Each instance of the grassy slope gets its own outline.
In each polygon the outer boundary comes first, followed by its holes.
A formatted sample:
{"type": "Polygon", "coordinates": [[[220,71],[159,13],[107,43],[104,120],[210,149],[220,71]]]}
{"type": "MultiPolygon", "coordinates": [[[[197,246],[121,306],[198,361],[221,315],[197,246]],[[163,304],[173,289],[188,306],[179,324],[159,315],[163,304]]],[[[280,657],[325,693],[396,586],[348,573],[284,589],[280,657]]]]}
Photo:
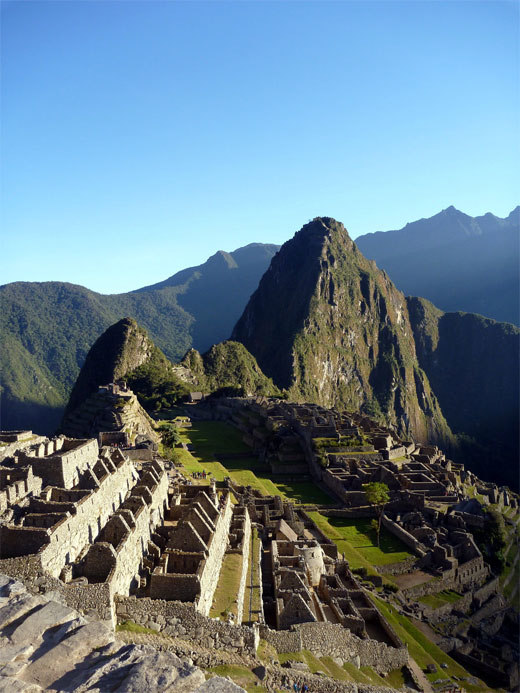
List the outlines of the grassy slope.
{"type": "Polygon", "coordinates": [[[250,448],[242,441],[240,431],[227,424],[219,422],[193,422],[192,428],[183,429],[182,436],[186,442],[191,442],[194,447],[194,452],[180,451],[179,458],[187,472],[202,471],[210,472],[218,482],[229,476],[238,484],[251,486],[265,495],[278,495],[304,503],[332,504],[333,500],[324,492],[312,483],[307,481],[299,482],[280,476],[273,481],[254,456],[226,461],[225,464],[217,461],[215,455],[229,453],[241,453],[250,452],[250,448]]]}

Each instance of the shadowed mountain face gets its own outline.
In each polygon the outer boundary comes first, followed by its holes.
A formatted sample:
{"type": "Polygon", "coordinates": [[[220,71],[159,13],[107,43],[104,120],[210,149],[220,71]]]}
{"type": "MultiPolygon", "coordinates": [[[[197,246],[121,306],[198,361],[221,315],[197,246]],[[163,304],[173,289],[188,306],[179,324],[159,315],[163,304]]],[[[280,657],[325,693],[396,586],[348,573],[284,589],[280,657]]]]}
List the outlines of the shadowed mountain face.
{"type": "Polygon", "coordinates": [[[419,366],[405,299],[383,272],[361,254],[341,223],[329,218],[317,218],[302,228],[275,256],[235,328],[232,339],[242,342],[257,359],[261,368],[277,385],[289,389],[289,397],[354,410],[359,409],[421,440],[435,440],[446,445],[451,439],[451,434],[426,377],[419,366]]]}
{"type": "Polygon", "coordinates": [[[378,266],[386,271],[398,288],[408,295],[423,296],[445,311],[465,311],[481,314],[499,321],[520,324],[519,302],[520,298],[519,267],[520,263],[520,206],[513,210],[507,218],[499,218],[490,213],[474,218],[451,207],[432,217],[416,221],[399,230],[366,234],[356,239],[356,244],[367,258],[375,260],[378,266]]]}
{"type": "Polygon", "coordinates": [[[278,246],[258,244],[252,244],[231,253],[219,252],[202,265],[179,272],[164,282],[129,293],[116,295],[102,295],[80,286],[59,282],[32,283],[18,282],[0,287],[0,334],[2,341],[0,356],[1,421],[3,428],[29,428],[42,433],[51,433],[58,425],[73,385],[90,347],[104,330],[126,316],[130,316],[146,329],[157,346],[173,361],[179,361],[190,347],[203,351],[227,337],[275,252],[278,246]]]}
{"type": "Polygon", "coordinates": [[[518,489],[519,431],[519,396],[518,387],[520,380],[518,356],[520,349],[520,331],[511,324],[498,322],[470,313],[443,313],[425,299],[409,297],[407,301],[420,366],[426,372],[446,419],[455,433],[470,436],[477,441],[478,445],[463,443],[461,453],[469,457],[468,466],[479,475],[518,489]]]}
{"type": "Polygon", "coordinates": [[[279,246],[268,244],[254,243],[229,253],[220,250],[202,265],[184,270],[164,281],[154,285],[140,289],[136,293],[155,291],[171,287],[177,290],[176,296],[177,304],[193,318],[190,330],[193,347],[200,351],[206,351],[211,345],[225,340],[229,335],[236,321],[240,315],[249,297],[253,292],[279,246]]]}

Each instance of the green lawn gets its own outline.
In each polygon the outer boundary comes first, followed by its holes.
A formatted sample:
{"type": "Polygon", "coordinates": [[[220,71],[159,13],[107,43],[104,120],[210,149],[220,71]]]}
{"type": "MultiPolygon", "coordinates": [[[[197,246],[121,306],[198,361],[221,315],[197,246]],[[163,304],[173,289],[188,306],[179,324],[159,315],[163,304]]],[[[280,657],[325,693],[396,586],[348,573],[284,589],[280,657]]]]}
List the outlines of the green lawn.
{"type": "Polygon", "coordinates": [[[427,595],[419,597],[418,601],[432,608],[436,608],[443,606],[447,603],[455,603],[461,598],[460,594],[452,590],[444,590],[436,594],[427,595]]]}
{"type": "Polygon", "coordinates": [[[236,618],[238,615],[238,610],[237,597],[240,583],[242,564],[242,556],[239,554],[226,554],[223,559],[218,582],[214,595],[212,605],[209,616],[213,618],[218,617],[223,620],[227,620],[227,614],[232,613],[236,618]]]}
{"type": "Polygon", "coordinates": [[[381,531],[380,548],[377,547],[377,539],[370,525],[371,520],[363,518],[357,519],[335,518],[327,518],[316,512],[311,512],[310,515],[323,532],[337,544],[340,552],[344,553],[352,568],[389,564],[402,561],[412,556],[407,547],[383,527],[381,531]]]}
{"type": "MultiPolygon", "coordinates": [[[[394,607],[371,594],[367,593],[382,614],[386,618],[402,641],[407,644],[410,655],[424,671],[429,663],[436,664],[437,670],[436,674],[425,674],[432,682],[438,678],[444,678],[456,676],[461,677],[466,677],[471,675],[459,664],[440,649],[412,624],[410,620],[396,611],[394,607]],[[441,668],[442,662],[448,665],[446,669],[441,668]]],[[[477,685],[473,685],[465,680],[464,687],[468,692],[482,692],[490,690],[482,681],[477,685]]]]}
{"type": "Polygon", "coordinates": [[[193,451],[177,450],[178,459],[188,473],[203,471],[210,472],[218,482],[229,476],[238,484],[251,487],[259,491],[264,495],[279,495],[295,502],[328,505],[333,504],[334,500],[327,494],[310,481],[294,481],[289,477],[278,475],[273,479],[255,456],[233,459],[227,459],[222,462],[217,461],[216,456],[230,454],[251,452],[250,448],[241,440],[242,433],[231,425],[220,422],[193,422],[192,428],[180,430],[182,441],[193,445],[193,451]]]}

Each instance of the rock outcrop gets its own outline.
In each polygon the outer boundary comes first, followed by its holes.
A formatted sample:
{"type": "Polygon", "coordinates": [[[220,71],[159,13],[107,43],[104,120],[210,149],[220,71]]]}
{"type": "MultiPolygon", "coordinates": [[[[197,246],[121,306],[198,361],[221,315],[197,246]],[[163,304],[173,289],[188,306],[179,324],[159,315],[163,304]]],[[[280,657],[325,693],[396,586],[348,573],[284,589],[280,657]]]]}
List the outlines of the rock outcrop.
{"type": "Polygon", "coordinates": [[[159,651],[147,645],[129,645],[118,641],[112,627],[101,621],[88,621],[77,612],[48,595],[30,595],[23,584],[0,574],[0,693],[36,693],[40,691],[105,693],[111,691],[123,693],[162,692],[234,693],[244,690],[221,676],[205,681],[205,674],[189,661],[183,661],[170,651],[159,651]]]}
{"type": "Polygon", "coordinates": [[[209,393],[226,388],[235,389],[241,391],[247,396],[256,395],[275,396],[281,394],[271,379],[265,376],[255,359],[240,342],[226,341],[215,345],[202,355],[194,349],[189,350],[178,368],[183,368],[186,374],[182,377],[188,377],[190,381],[203,391],[209,393]]]}
{"type": "Polygon", "coordinates": [[[520,349],[520,330],[511,324],[498,322],[472,313],[443,313],[426,299],[407,297],[407,303],[420,366],[426,373],[445,416],[455,433],[463,433],[478,441],[480,449],[473,447],[471,468],[478,474],[518,490],[519,428],[520,413],[518,385],[520,381],[518,356],[520,349]]]}

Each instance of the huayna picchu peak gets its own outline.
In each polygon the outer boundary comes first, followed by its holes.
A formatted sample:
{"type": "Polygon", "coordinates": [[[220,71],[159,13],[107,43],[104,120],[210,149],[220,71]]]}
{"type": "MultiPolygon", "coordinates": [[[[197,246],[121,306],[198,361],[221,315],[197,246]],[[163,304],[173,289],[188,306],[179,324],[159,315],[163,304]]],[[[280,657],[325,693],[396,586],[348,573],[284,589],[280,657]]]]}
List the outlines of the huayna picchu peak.
{"type": "Polygon", "coordinates": [[[288,389],[291,398],[319,403],[323,405],[359,409],[392,426],[404,434],[412,434],[419,439],[449,443],[451,433],[425,375],[418,364],[405,296],[394,287],[388,276],[362,255],[342,224],[329,217],[318,217],[307,224],[287,242],[273,259],[234,330],[232,338],[242,342],[257,359],[261,368],[280,387],[288,389]]]}
{"type": "Polygon", "coordinates": [[[499,323],[474,314],[444,313],[427,301],[404,296],[374,261],[365,259],[342,224],[329,217],[318,217],[307,224],[277,252],[234,330],[231,338],[243,343],[256,358],[262,371],[280,387],[287,389],[291,399],[363,411],[405,435],[447,446],[481,474],[493,466],[497,480],[517,488],[518,430],[518,354],[520,331],[509,323],[499,323]],[[435,332],[433,343],[429,331],[435,332]]]}

